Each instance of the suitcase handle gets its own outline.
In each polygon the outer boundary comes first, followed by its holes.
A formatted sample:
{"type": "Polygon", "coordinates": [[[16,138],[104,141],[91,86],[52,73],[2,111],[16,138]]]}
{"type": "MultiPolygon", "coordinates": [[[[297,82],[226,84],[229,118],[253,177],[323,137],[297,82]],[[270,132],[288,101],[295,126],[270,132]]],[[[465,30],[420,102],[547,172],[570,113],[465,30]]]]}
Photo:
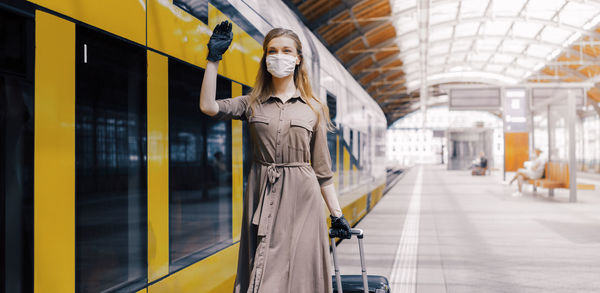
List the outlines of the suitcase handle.
{"type": "MultiPolygon", "coordinates": [[[[363,283],[363,289],[364,293],[369,293],[368,285],[368,281],[365,262],[364,257],[363,240],[364,234],[362,229],[351,229],[350,231],[351,235],[356,235],[358,240],[362,275],[363,283]]],[[[331,242],[335,273],[336,278],[337,290],[338,293],[343,293],[342,285],[341,282],[341,278],[337,259],[335,238],[331,236],[331,230],[329,230],[329,234],[331,238],[331,242]]]]}
{"type": "MultiPolygon", "coordinates": [[[[364,235],[364,233],[362,229],[350,229],[351,236],[354,235],[355,235],[360,239],[362,239],[364,235]]],[[[332,229],[330,229],[329,232],[329,237],[332,238],[334,238],[330,235],[332,234],[332,229]]]]}

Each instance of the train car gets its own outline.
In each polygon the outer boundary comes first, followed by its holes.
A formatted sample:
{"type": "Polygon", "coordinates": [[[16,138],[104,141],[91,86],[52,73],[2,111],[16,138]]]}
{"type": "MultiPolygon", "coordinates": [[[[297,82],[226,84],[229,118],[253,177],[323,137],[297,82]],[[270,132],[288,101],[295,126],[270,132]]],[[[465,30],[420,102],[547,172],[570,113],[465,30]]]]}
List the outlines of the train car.
{"type": "Polygon", "coordinates": [[[234,39],[219,68],[217,99],[240,96],[251,89],[262,53],[261,43],[265,34],[273,27],[291,28],[300,36],[315,91],[328,106],[337,130],[329,134],[329,145],[335,173],[335,181],[344,213],[352,224],[358,222],[381,199],[385,185],[385,115],[370,96],[283,2],[250,0],[114,0],[92,1],[56,0],[3,0],[0,4],[0,104],[1,141],[0,190],[3,196],[1,242],[4,253],[0,259],[3,269],[0,284],[3,292],[231,292],[235,278],[240,232],[245,175],[252,161],[245,121],[214,121],[199,111],[198,101],[207,51],[206,44],[214,26],[225,19],[233,22],[234,39]]]}

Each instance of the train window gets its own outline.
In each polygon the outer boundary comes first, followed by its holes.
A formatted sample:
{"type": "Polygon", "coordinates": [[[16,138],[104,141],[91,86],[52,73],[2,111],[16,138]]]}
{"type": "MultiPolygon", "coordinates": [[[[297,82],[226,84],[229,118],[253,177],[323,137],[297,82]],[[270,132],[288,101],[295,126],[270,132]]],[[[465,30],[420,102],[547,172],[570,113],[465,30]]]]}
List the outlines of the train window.
{"type": "Polygon", "coordinates": [[[3,44],[0,48],[0,67],[3,72],[10,73],[17,75],[24,76],[27,70],[27,55],[29,53],[26,47],[28,43],[25,23],[27,18],[2,9],[0,12],[2,22],[0,22],[0,44],[3,44]]]}
{"type": "Polygon", "coordinates": [[[327,105],[329,109],[329,114],[332,121],[335,121],[337,113],[337,97],[332,94],[328,92],[327,93],[327,105]]]}
{"type": "Polygon", "coordinates": [[[0,218],[0,267],[0,292],[33,292],[33,197],[34,143],[34,85],[33,81],[34,55],[34,19],[7,11],[0,7],[0,57],[0,218]]]}
{"type": "MultiPolygon", "coordinates": [[[[231,231],[232,183],[231,122],[214,120],[200,111],[198,105],[198,99],[204,70],[170,59],[169,64],[169,196],[170,253],[171,271],[177,270],[210,255],[231,244],[232,238],[231,231]]],[[[231,98],[231,81],[220,76],[217,80],[217,98],[231,98]]]]}
{"type": "Polygon", "coordinates": [[[173,0],[173,4],[179,7],[190,14],[202,21],[203,23],[208,24],[208,6],[209,0],[173,0]]]}
{"type": "Polygon", "coordinates": [[[146,74],[146,49],[79,25],[76,28],[76,97],[75,119],[76,123],[75,137],[76,179],[75,195],[76,211],[76,292],[106,292],[110,291],[131,292],[145,286],[147,277],[147,184],[146,143],[147,139],[146,74]]]}
{"type": "MultiPolygon", "coordinates": [[[[332,132],[328,132],[327,135],[328,147],[330,152],[330,156],[332,161],[332,170],[334,173],[337,169],[337,165],[335,164],[337,160],[336,146],[337,142],[337,129],[332,132]]],[[[336,125],[335,121],[337,113],[337,98],[331,93],[327,92],[327,105],[329,109],[329,113],[332,123],[336,125]]]]}

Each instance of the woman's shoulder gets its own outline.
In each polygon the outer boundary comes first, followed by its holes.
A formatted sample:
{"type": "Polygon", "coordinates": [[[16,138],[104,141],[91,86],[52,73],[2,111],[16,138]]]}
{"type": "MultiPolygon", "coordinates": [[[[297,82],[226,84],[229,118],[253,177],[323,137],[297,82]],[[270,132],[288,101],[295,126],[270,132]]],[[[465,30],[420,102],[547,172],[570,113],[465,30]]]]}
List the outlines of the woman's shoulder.
{"type": "Polygon", "coordinates": [[[240,96],[231,97],[234,99],[248,100],[249,99],[249,95],[238,95],[240,96]]]}

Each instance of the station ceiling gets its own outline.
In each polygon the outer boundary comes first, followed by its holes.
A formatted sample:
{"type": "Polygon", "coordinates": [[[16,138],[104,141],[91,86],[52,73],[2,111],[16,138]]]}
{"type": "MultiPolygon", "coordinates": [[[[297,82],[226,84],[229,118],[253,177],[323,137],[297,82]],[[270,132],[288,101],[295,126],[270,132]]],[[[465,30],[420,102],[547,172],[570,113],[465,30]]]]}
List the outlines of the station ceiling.
{"type": "MultiPolygon", "coordinates": [[[[529,82],[600,82],[600,1],[588,0],[286,0],[307,25],[379,104],[386,115],[389,124],[411,112],[419,109],[421,77],[425,77],[429,97],[443,95],[438,86],[444,84],[467,83],[507,85],[529,82]]],[[[429,103],[439,101],[432,98],[429,103]]],[[[594,88],[591,93],[600,92],[594,88]]],[[[599,97],[589,96],[600,101],[599,97]]]]}

